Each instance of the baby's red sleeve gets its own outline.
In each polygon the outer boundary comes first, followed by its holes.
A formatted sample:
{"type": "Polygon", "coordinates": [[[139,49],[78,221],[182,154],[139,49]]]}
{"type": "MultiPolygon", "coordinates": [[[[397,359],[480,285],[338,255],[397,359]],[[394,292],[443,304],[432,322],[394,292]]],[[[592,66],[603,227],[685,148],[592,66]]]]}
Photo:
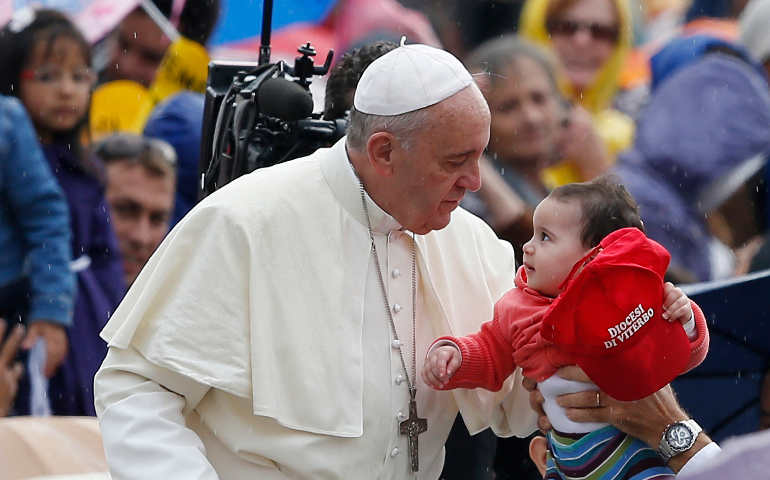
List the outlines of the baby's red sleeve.
{"type": "Polygon", "coordinates": [[[690,359],[684,372],[686,372],[698,366],[705,358],[707,354],[709,346],[709,334],[705,317],[701,309],[694,301],[690,300],[694,316],[696,327],[696,338],[690,341],[691,353],[690,359]]]}

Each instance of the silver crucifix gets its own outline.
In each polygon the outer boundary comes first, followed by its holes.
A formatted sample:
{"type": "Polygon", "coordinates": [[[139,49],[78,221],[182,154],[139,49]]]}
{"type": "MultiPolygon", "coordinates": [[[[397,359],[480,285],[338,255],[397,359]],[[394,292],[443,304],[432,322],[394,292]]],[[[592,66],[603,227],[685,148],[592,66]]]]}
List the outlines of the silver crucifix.
{"type": "Polygon", "coordinates": [[[406,435],[408,439],[408,449],[412,472],[416,472],[419,470],[418,447],[418,435],[427,431],[427,419],[418,417],[417,410],[416,401],[413,397],[409,403],[409,417],[400,423],[400,433],[406,435]]]}

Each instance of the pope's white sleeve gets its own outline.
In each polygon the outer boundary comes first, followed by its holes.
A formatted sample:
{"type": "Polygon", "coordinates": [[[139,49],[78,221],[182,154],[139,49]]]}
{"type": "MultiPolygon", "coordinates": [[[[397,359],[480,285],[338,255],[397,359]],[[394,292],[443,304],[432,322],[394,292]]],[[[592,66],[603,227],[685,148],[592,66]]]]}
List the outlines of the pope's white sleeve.
{"type": "Polygon", "coordinates": [[[205,456],[205,448],[198,435],[186,426],[183,413],[195,407],[209,388],[183,376],[152,364],[133,349],[119,349],[111,347],[94,381],[95,403],[100,425],[105,453],[113,480],[154,478],[168,480],[217,480],[218,475],[205,456]]]}
{"type": "MultiPolygon", "coordinates": [[[[537,431],[537,422],[538,416],[529,404],[529,393],[522,385],[523,376],[521,368],[517,368],[514,372],[506,381],[512,383],[511,389],[492,415],[491,428],[496,435],[502,437],[508,437],[512,436],[525,437],[537,431]]],[[[507,388],[505,383],[503,388],[507,388]]]]}
{"type": "Polygon", "coordinates": [[[688,476],[694,472],[696,473],[709,465],[715,458],[719,456],[721,449],[716,442],[711,442],[697,452],[686,462],[677,475],[678,478],[697,478],[688,476]]]}

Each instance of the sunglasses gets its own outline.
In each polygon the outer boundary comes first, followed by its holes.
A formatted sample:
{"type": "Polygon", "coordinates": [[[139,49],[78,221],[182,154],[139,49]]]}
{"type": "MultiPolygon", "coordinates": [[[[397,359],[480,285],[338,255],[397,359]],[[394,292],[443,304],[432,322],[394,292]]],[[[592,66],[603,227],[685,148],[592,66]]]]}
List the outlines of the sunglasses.
{"type": "Polygon", "coordinates": [[[594,40],[612,43],[618,42],[619,34],[619,27],[591,22],[583,22],[571,20],[559,19],[554,19],[547,22],[546,26],[549,33],[553,35],[572,37],[580,31],[587,31],[594,40]]]}

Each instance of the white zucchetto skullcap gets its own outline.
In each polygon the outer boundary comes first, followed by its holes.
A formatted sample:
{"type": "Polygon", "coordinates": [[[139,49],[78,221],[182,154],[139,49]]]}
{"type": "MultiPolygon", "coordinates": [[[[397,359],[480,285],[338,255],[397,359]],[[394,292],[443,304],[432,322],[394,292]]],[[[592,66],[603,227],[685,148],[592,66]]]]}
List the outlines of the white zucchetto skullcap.
{"type": "Polygon", "coordinates": [[[376,59],[364,71],[355,92],[354,105],[357,111],[368,114],[388,116],[401,114],[417,110],[440,102],[450,97],[472,83],[472,76],[459,60],[447,51],[421,44],[411,44],[401,46],[376,59]]]}

